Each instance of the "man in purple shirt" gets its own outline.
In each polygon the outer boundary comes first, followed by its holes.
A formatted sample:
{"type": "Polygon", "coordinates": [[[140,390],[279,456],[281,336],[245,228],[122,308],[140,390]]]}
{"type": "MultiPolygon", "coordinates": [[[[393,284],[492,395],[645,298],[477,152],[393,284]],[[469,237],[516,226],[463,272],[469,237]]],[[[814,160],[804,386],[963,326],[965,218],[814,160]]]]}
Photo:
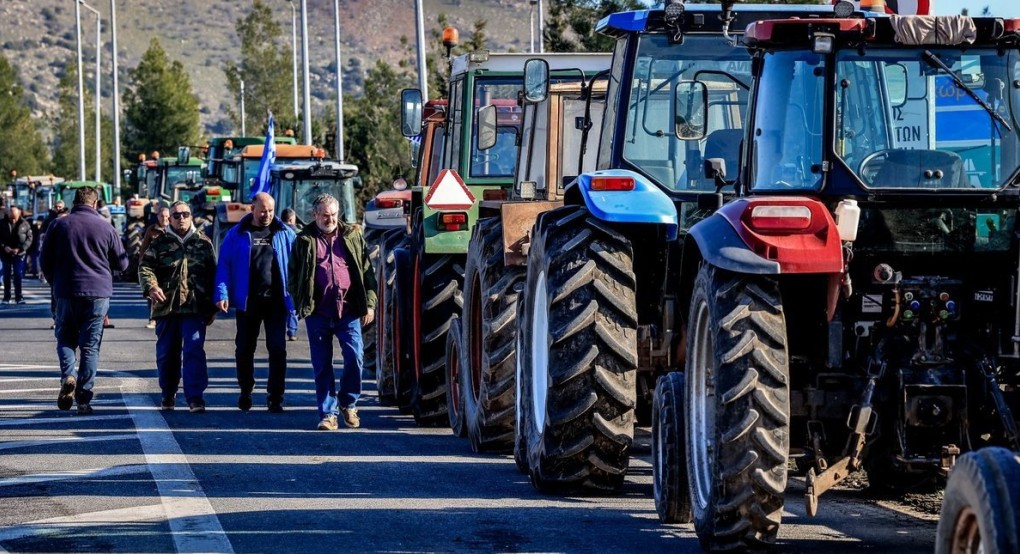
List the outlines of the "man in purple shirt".
{"type": "Polygon", "coordinates": [[[98,191],[91,187],[83,187],[76,191],[74,206],[69,215],[53,221],[47,231],[40,255],[40,265],[56,299],[55,333],[62,380],[57,402],[59,409],[68,411],[76,400],[79,414],[90,414],[93,383],[97,371],[100,346],[103,334],[103,321],[107,313],[113,290],[112,274],[124,271],[127,267],[127,257],[116,230],[97,212],[98,191]],[[80,362],[75,375],[76,350],[80,350],[80,362]]]}
{"type": "Polygon", "coordinates": [[[360,328],[373,320],[377,285],[360,227],[348,225],[338,220],[339,204],[333,196],[321,195],[313,203],[315,225],[307,225],[295,241],[288,272],[288,285],[298,317],[305,318],[320,421],[318,430],[338,430],[338,415],[342,414],[346,426],[354,428],[361,426],[356,404],[361,392],[361,377],[363,362],[363,345],[360,328]],[[343,355],[344,363],[339,391],[337,391],[333,363],[333,337],[338,339],[343,355]]]}

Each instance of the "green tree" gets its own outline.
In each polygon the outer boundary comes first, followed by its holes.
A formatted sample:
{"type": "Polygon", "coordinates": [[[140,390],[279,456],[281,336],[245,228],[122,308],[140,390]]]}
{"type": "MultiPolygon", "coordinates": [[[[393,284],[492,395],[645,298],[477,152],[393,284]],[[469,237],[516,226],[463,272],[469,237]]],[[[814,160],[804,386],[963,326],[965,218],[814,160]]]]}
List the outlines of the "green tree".
{"type": "Polygon", "coordinates": [[[157,150],[161,152],[175,152],[178,146],[198,144],[201,135],[199,124],[199,102],[191,87],[190,79],[183,65],[178,61],[171,62],[155,37],[137,67],[128,72],[128,87],[123,93],[124,105],[123,149],[127,159],[133,159],[137,154],[157,150]]]}
{"type": "Polygon", "coordinates": [[[544,22],[545,27],[542,38],[545,50],[551,52],[605,52],[612,48],[613,40],[608,37],[595,33],[595,25],[602,18],[612,13],[628,10],[642,9],[646,7],[637,0],[554,0],[548,4],[549,13],[544,22]]]}
{"type": "Polygon", "coordinates": [[[265,134],[268,122],[267,111],[273,111],[277,129],[292,128],[299,133],[299,121],[294,120],[292,102],[292,87],[291,48],[288,41],[283,40],[282,28],[273,20],[273,12],[263,0],[254,0],[252,10],[245,18],[236,20],[236,31],[241,43],[240,64],[228,64],[225,70],[228,90],[237,108],[229,111],[229,116],[239,130],[241,121],[240,106],[242,80],[244,84],[246,128],[251,135],[265,134]]]}
{"type": "MultiPolygon", "coordinates": [[[[79,179],[79,157],[77,95],[77,65],[74,59],[69,59],[58,85],[58,110],[49,120],[54,133],[51,144],[53,155],[53,174],[69,179],[79,179]]],[[[86,179],[93,180],[95,171],[95,147],[96,141],[94,119],[95,100],[91,93],[95,87],[89,87],[86,81],[84,89],[85,135],[85,171],[86,179]]],[[[101,178],[108,182],[113,182],[113,135],[112,118],[101,115],[101,178]]]]}
{"type": "MultiPolygon", "coordinates": [[[[366,74],[363,97],[344,100],[345,127],[344,132],[345,160],[358,166],[364,186],[359,192],[358,206],[362,206],[380,191],[388,189],[395,176],[406,176],[411,173],[409,144],[400,131],[399,93],[401,89],[414,86],[416,79],[406,71],[395,69],[380,59],[366,74]]],[[[335,122],[327,133],[335,133],[335,122]]]]}
{"type": "Polygon", "coordinates": [[[27,105],[23,90],[18,81],[16,71],[4,55],[0,53],[0,127],[3,131],[0,135],[0,182],[6,182],[12,170],[16,170],[20,175],[39,174],[47,170],[50,164],[47,148],[31,116],[31,111],[27,105]]]}

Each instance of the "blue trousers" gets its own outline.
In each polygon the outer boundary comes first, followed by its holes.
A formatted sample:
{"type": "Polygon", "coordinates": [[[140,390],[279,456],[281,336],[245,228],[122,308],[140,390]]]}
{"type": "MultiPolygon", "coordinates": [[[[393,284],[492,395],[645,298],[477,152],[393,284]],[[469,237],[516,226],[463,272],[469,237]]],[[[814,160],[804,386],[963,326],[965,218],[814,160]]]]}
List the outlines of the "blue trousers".
{"type": "Polygon", "coordinates": [[[11,285],[13,279],[15,301],[19,301],[23,300],[22,282],[25,269],[25,254],[13,256],[4,254],[2,257],[3,261],[3,273],[4,301],[11,300],[11,285]]]}
{"type": "Polygon", "coordinates": [[[75,394],[76,401],[80,404],[89,403],[93,396],[92,389],[98,366],[100,349],[103,333],[103,320],[109,309],[109,298],[58,298],[56,302],[55,325],[56,349],[60,366],[62,377],[76,376],[77,384],[75,394]],[[80,352],[80,360],[75,352],[80,352]]]}
{"type": "Polygon", "coordinates": [[[305,319],[315,383],[317,404],[320,418],[338,414],[340,406],[347,408],[354,408],[360,396],[362,388],[363,345],[361,333],[360,316],[347,316],[339,318],[328,318],[312,314],[305,319]],[[336,377],[333,364],[333,337],[338,338],[344,362],[341,374],[340,391],[336,390],[336,377]]]}
{"type": "Polygon", "coordinates": [[[176,394],[182,378],[182,368],[185,398],[189,402],[200,399],[208,385],[207,360],[204,345],[206,333],[205,317],[197,315],[171,315],[156,320],[156,359],[159,384],[164,396],[176,394]]]}

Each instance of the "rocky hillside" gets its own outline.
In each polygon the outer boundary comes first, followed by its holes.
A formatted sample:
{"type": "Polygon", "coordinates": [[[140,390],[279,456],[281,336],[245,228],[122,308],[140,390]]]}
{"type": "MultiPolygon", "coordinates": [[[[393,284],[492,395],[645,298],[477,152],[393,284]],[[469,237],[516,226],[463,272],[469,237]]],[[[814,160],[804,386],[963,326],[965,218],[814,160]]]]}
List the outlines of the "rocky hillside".
{"type": "MultiPolygon", "coordinates": [[[[116,0],[120,80],[122,91],[127,82],[127,71],[136,66],[152,37],[157,38],[172,60],[180,60],[189,71],[193,88],[201,101],[201,120],[208,134],[233,132],[224,109],[233,102],[225,90],[224,64],[239,61],[239,40],[235,31],[235,22],[249,13],[251,0],[116,0]]],[[[57,85],[66,63],[75,59],[74,6],[72,0],[0,0],[0,44],[6,57],[16,66],[35,115],[42,118],[56,110],[57,85]]],[[[413,66],[415,25],[413,0],[341,0],[341,54],[345,69],[343,86],[345,94],[358,94],[363,71],[380,58],[394,64],[410,54],[413,66]],[[409,54],[400,39],[406,36],[413,47],[409,54]]],[[[529,47],[529,5],[522,0],[424,0],[426,36],[438,27],[437,18],[441,13],[466,36],[477,19],[486,19],[490,50],[526,51],[529,47]]],[[[334,3],[330,0],[307,0],[309,15],[309,54],[311,93],[316,112],[335,101],[334,3]]],[[[103,16],[102,91],[104,109],[109,114],[112,92],[110,14],[110,0],[88,0],[103,16]]],[[[95,16],[82,8],[82,34],[86,87],[94,91],[95,53],[95,16]]],[[[264,0],[277,11],[283,34],[281,47],[291,43],[291,4],[286,0],[264,0]]]]}

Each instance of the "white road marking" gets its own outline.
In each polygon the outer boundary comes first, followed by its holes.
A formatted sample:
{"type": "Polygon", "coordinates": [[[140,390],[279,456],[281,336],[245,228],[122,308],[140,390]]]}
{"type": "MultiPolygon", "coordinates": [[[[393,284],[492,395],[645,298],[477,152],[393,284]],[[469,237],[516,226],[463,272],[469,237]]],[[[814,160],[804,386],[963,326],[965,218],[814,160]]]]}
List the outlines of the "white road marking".
{"type": "Polygon", "coordinates": [[[37,520],[12,527],[0,529],[0,542],[15,540],[33,536],[61,533],[73,529],[87,529],[105,524],[140,523],[160,522],[166,517],[162,505],[155,505],[124,508],[37,520]]]}
{"type": "Polygon", "coordinates": [[[51,392],[55,390],[55,387],[49,387],[45,388],[21,389],[12,389],[0,390],[0,394],[30,393],[39,392],[51,392]]]}
{"type": "MultiPolygon", "coordinates": [[[[151,473],[156,483],[171,531],[177,552],[211,552],[232,553],[233,549],[212,506],[162,415],[156,411],[146,395],[125,393],[123,397],[138,430],[137,435],[151,473]]],[[[133,378],[126,381],[144,388],[144,379],[133,378]]]]}
{"type": "Polygon", "coordinates": [[[144,473],[148,473],[148,467],[139,463],[134,465],[116,466],[108,468],[101,468],[61,472],[51,472],[22,476],[0,480],[0,487],[22,485],[65,480],[79,480],[86,481],[90,479],[144,473]]]}
{"type": "Polygon", "coordinates": [[[58,417],[42,417],[15,419],[4,420],[0,418],[0,427],[30,425],[38,425],[56,423],[76,423],[100,421],[124,419],[131,418],[126,413],[119,415],[80,416],[58,417]]]}
{"type": "Polygon", "coordinates": [[[119,434],[117,435],[106,435],[82,437],[77,436],[55,437],[45,439],[17,441],[0,441],[0,450],[8,450],[41,446],[46,446],[61,443],[72,442],[76,443],[89,442],[98,442],[128,440],[132,440],[139,437],[135,434],[119,434]]]}

